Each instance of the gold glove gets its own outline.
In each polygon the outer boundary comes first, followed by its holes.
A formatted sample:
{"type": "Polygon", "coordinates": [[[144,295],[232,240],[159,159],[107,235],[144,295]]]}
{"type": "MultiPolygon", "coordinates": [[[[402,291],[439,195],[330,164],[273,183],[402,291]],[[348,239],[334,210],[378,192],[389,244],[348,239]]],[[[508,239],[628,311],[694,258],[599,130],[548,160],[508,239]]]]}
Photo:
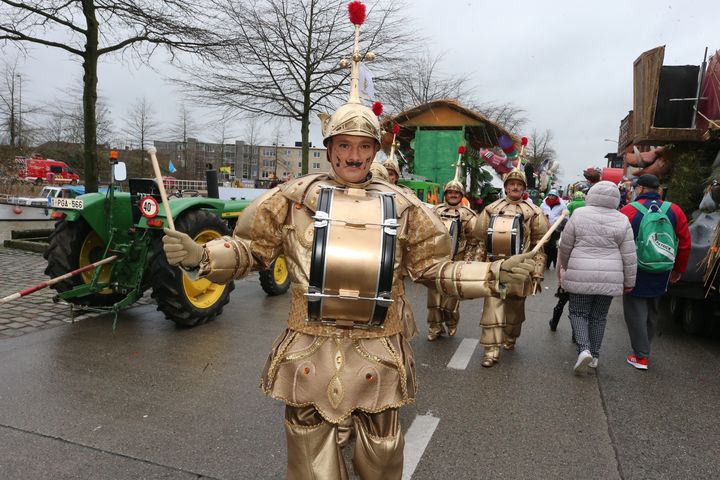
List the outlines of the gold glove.
{"type": "Polygon", "coordinates": [[[163,247],[167,260],[170,265],[179,265],[185,268],[194,268],[198,266],[203,256],[204,248],[185,233],[164,228],[165,235],[162,240],[163,242],[163,247]]]}
{"type": "Polygon", "coordinates": [[[535,263],[531,256],[533,256],[532,251],[524,254],[515,255],[502,262],[500,269],[499,280],[501,284],[506,284],[515,282],[520,283],[524,282],[529,279],[535,268],[535,263]]]}

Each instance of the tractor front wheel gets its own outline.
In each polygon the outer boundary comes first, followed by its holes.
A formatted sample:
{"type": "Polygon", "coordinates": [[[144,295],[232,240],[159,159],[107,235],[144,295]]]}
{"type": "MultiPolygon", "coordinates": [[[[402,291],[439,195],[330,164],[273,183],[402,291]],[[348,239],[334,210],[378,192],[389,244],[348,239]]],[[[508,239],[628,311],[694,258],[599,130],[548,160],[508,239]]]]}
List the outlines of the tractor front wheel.
{"type": "MultiPolygon", "coordinates": [[[[162,249],[162,236],[158,236],[154,243],[155,254],[151,266],[152,295],[158,306],[158,310],[162,311],[168,319],[182,326],[193,327],[215,319],[220,314],[229,300],[229,294],[234,288],[234,281],[227,284],[217,284],[204,279],[192,280],[178,267],[169,265],[162,249]]],[[[230,233],[226,225],[220,218],[205,210],[195,210],[185,213],[175,221],[176,230],[185,232],[198,243],[202,244],[230,233]]]]}
{"type": "MultiPolygon", "coordinates": [[[[44,273],[52,278],[59,276],[102,259],[106,246],[104,242],[96,232],[84,220],[80,220],[71,222],[64,220],[57,222],[54,229],[49,238],[49,244],[44,256],[48,263],[44,273]]],[[[70,298],[68,301],[78,305],[93,306],[110,306],[126,297],[114,292],[108,288],[86,296],[70,298]]],[[[79,285],[90,283],[93,278],[95,270],[91,270],[62,281],[50,286],[61,294],[79,285]]],[[[111,265],[104,265],[101,270],[97,282],[107,282],[110,276],[111,265]]]]}

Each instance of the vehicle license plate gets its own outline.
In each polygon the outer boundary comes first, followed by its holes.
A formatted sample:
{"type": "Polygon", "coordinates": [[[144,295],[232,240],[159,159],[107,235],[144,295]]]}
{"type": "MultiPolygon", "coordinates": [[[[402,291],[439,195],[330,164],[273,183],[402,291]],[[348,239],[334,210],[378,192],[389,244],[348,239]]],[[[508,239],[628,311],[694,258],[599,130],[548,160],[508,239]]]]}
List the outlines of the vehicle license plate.
{"type": "Polygon", "coordinates": [[[55,198],[52,198],[52,207],[55,208],[67,209],[82,210],[84,206],[84,203],[82,199],[55,198]]]}

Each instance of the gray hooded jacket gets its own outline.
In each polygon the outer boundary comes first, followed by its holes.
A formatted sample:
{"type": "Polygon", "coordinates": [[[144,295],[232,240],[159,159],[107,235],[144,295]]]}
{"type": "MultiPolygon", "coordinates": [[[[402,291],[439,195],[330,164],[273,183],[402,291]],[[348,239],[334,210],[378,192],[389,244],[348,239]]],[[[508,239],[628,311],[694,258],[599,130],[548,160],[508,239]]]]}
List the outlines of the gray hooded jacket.
{"type": "Polygon", "coordinates": [[[589,191],[586,198],[586,206],[574,211],[562,234],[559,249],[560,262],[566,269],[562,281],[562,287],[569,293],[595,295],[619,296],[623,294],[623,289],[635,286],[636,272],[636,250],[632,228],[626,216],[617,211],[620,200],[619,190],[615,184],[607,181],[601,181],[593,186],[589,191]]]}

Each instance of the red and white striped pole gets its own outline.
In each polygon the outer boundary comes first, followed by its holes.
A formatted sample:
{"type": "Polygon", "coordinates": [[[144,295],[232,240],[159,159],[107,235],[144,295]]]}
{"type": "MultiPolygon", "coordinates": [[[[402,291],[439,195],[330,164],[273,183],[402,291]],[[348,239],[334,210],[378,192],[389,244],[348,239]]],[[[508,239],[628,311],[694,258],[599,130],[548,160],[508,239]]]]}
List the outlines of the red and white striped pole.
{"type": "Polygon", "coordinates": [[[67,273],[23,290],[0,299],[0,305],[28,295],[44,288],[52,285],[76,275],[111,262],[117,259],[117,254],[94,263],[90,264],[67,273]]]}

